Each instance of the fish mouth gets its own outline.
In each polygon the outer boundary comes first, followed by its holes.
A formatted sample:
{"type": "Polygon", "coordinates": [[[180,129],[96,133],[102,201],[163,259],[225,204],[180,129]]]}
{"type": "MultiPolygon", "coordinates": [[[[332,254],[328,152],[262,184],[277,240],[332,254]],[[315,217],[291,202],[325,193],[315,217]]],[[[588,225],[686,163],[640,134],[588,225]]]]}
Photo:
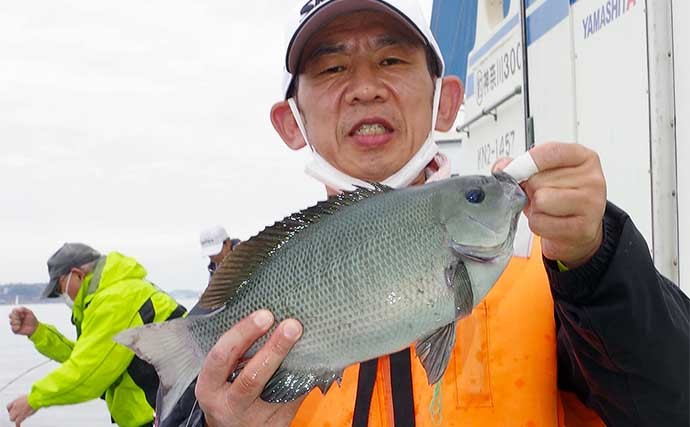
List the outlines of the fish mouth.
{"type": "Polygon", "coordinates": [[[527,202],[527,197],[524,191],[513,177],[503,172],[497,172],[492,175],[503,185],[505,195],[506,193],[518,212],[521,211],[527,202]]]}

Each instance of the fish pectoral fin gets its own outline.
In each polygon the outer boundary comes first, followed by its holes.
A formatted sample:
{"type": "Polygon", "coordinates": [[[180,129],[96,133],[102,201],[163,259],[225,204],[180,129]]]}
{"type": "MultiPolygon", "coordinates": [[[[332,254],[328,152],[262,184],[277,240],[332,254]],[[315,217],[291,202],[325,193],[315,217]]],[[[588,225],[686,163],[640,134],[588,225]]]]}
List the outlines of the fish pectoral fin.
{"type": "Polygon", "coordinates": [[[429,384],[435,384],[441,379],[446,370],[455,341],[456,333],[456,322],[454,321],[437,330],[430,335],[423,339],[418,341],[415,346],[416,353],[425,369],[429,384]]]}
{"type": "Polygon", "coordinates": [[[315,387],[319,387],[324,395],[336,380],[340,384],[344,370],[336,371],[328,371],[319,373],[294,371],[280,367],[267,383],[261,395],[262,400],[271,403],[284,403],[292,401],[305,394],[315,387]]]}
{"type": "Polygon", "coordinates": [[[471,280],[465,264],[462,260],[457,259],[456,262],[447,267],[445,271],[445,277],[447,286],[453,290],[456,319],[464,318],[471,313],[474,305],[474,299],[471,280]]]}

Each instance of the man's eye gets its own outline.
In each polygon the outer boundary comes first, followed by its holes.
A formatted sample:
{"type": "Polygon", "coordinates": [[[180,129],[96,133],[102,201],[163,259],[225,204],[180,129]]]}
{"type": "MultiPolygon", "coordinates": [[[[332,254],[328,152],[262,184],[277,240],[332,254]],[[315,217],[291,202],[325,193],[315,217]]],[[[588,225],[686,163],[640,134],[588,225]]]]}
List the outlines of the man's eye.
{"type": "Polygon", "coordinates": [[[399,64],[403,62],[401,59],[393,57],[389,57],[391,58],[386,58],[380,63],[385,66],[388,65],[390,65],[399,64]]]}
{"type": "Polygon", "coordinates": [[[341,72],[345,70],[345,67],[340,65],[336,66],[332,66],[324,69],[321,73],[322,74],[332,74],[341,72]]]}

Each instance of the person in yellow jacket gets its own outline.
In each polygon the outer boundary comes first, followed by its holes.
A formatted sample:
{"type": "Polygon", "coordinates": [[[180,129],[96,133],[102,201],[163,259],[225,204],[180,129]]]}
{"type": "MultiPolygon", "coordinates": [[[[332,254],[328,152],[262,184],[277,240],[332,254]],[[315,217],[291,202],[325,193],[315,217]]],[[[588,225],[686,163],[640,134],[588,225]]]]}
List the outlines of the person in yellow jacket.
{"type": "Polygon", "coordinates": [[[89,246],[79,243],[66,243],[47,261],[50,280],[42,295],[49,298],[62,297],[72,310],[72,321],[77,331],[77,341],[70,341],[53,326],[39,322],[32,311],[24,307],[14,309],[10,315],[10,326],[15,334],[28,336],[38,351],[61,365],[42,379],[34,383],[29,394],[18,397],[7,406],[10,418],[17,426],[39,409],[57,405],[76,404],[101,397],[105,399],[112,419],[117,425],[135,427],[152,425],[158,377],[151,366],[137,357],[128,349],[115,343],[112,336],[125,329],[182,316],[186,311],[175,300],[146,280],[147,271],[136,260],[116,252],[103,255],[89,246]]]}
{"type": "MultiPolygon", "coordinates": [[[[656,272],[646,244],[629,217],[606,199],[606,184],[597,154],[583,144],[541,143],[530,151],[539,171],[523,184],[530,200],[525,212],[531,229],[538,237],[529,258],[514,258],[499,281],[468,317],[458,321],[456,339],[442,381],[431,387],[413,348],[346,368],[341,384],[282,405],[262,402],[260,393],[301,333],[301,324],[293,319],[284,320],[249,361],[242,358],[243,352],[271,328],[275,318],[263,309],[232,327],[211,350],[196,383],[196,394],[204,419],[183,420],[174,426],[371,427],[476,426],[525,427],[643,426],[686,427],[690,424],[689,397],[690,302],[679,288],[656,272]],[[231,384],[225,381],[239,362],[244,367],[231,384]]],[[[444,60],[416,0],[299,0],[289,20],[284,61],[286,72],[283,100],[272,106],[271,121],[284,142],[295,151],[310,145],[312,159],[306,171],[325,185],[328,195],[350,189],[361,180],[376,181],[395,187],[420,184],[449,176],[448,160],[435,147],[432,130],[447,131],[453,126],[463,95],[462,84],[456,76],[444,76],[444,60]]]]}

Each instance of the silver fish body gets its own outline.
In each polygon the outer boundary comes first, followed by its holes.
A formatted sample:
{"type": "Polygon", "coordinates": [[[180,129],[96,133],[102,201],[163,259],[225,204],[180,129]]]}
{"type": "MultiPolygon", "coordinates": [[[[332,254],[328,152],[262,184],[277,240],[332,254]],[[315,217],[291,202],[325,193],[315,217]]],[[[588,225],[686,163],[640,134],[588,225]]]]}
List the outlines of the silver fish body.
{"type": "MultiPolygon", "coordinates": [[[[272,402],[289,401],[317,386],[325,392],[346,366],[400,350],[415,342],[431,383],[438,381],[444,372],[455,337],[455,321],[471,312],[489,291],[509,261],[517,219],[526,199],[518,184],[505,174],[493,176],[464,176],[418,187],[395,191],[379,186],[341,195],[287,218],[240,245],[222,264],[200,302],[208,307],[223,307],[210,315],[170,321],[179,325],[167,332],[176,334],[198,356],[181,390],[197,375],[204,357],[222,335],[241,319],[258,309],[269,309],[278,321],[293,317],[302,323],[304,332],[265,389],[262,398],[272,402]]],[[[158,368],[162,384],[176,389],[175,379],[164,378],[165,365],[173,363],[178,374],[187,370],[155,350],[156,334],[167,327],[149,325],[126,333],[116,338],[158,368]]],[[[254,344],[245,356],[250,357],[263,345],[270,333],[254,344]]],[[[163,414],[171,406],[166,400],[163,414]]]]}

